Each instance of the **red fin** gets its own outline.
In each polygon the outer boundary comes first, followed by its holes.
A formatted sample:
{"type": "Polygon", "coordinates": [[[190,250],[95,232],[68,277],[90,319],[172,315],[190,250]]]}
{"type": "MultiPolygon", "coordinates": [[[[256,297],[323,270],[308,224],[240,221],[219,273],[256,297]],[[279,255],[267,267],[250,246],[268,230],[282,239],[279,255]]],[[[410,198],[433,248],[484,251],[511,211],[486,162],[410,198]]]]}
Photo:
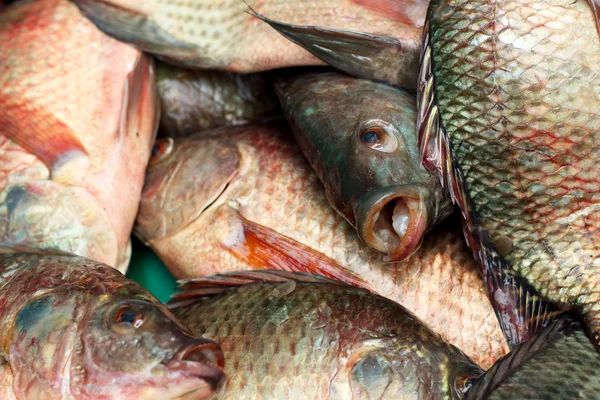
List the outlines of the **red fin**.
{"type": "Polygon", "coordinates": [[[243,239],[226,248],[233,254],[257,269],[274,269],[295,272],[303,272],[325,276],[359,287],[368,288],[367,283],[331,259],[305,245],[265,227],[238,216],[243,226],[243,239]]]}
{"type": "Polygon", "coordinates": [[[28,110],[28,104],[11,104],[0,98],[3,110],[0,114],[0,133],[19,145],[40,159],[51,171],[74,157],[87,156],[87,153],[79,140],[68,126],[53,115],[41,110],[28,110]]]}
{"type": "Polygon", "coordinates": [[[192,303],[202,298],[218,295],[229,288],[242,286],[248,284],[260,282],[271,283],[284,283],[292,281],[306,283],[324,283],[329,284],[342,285],[342,282],[322,276],[299,272],[294,272],[274,270],[263,270],[261,271],[244,271],[219,274],[209,277],[179,281],[177,289],[183,291],[180,293],[176,293],[171,296],[171,301],[166,305],[170,309],[178,308],[192,303]]]}

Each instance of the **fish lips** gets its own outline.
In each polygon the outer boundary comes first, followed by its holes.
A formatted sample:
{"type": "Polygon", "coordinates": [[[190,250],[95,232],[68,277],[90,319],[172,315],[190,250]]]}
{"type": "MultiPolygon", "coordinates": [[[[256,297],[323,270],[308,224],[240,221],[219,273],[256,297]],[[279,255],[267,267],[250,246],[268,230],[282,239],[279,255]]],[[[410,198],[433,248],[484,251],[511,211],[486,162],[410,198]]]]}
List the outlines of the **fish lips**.
{"type": "Polygon", "coordinates": [[[220,347],[215,343],[205,340],[200,343],[196,343],[186,346],[178,351],[172,359],[165,363],[165,367],[171,372],[178,372],[185,376],[189,376],[197,378],[206,383],[206,385],[201,385],[185,395],[185,399],[204,399],[219,391],[226,381],[226,376],[224,370],[224,354],[220,347]]]}
{"type": "Polygon", "coordinates": [[[354,211],[357,231],[359,236],[371,249],[387,255],[389,261],[402,261],[411,256],[420,246],[424,235],[428,227],[428,215],[426,202],[430,195],[429,190],[420,186],[408,184],[389,186],[376,191],[362,198],[355,204],[354,211]]]}

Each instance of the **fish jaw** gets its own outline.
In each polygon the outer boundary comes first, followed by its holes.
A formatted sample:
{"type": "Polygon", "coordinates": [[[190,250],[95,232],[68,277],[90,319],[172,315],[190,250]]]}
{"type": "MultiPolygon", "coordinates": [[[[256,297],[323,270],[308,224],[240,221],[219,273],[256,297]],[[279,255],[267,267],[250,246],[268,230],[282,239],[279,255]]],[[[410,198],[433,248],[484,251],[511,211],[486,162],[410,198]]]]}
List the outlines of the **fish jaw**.
{"type": "Polygon", "coordinates": [[[403,260],[409,257],[418,249],[429,224],[426,202],[430,196],[428,190],[419,186],[407,185],[400,185],[385,188],[377,191],[359,200],[354,209],[357,230],[360,238],[370,247],[388,256],[390,260],[397,261],[403,260]]]}

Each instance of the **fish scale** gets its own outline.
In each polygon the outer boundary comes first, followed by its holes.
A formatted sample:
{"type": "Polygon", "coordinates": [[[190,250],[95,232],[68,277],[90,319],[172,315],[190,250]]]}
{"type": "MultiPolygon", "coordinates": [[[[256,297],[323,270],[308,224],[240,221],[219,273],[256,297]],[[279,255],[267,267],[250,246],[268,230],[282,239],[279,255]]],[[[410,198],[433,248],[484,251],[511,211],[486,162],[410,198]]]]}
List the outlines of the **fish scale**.
{"type": "MultiPolygon", "coordinates": [[[[594,14],[586,1],[531,2],[524,0],[490,1],[433,1],[428,15],[419,100],[421,146],[425,163],[430,168],[437,169],[463,211],[465,234],[484,269],[516,277],[531,286],[530,295],[537,293],[559,305],[577,307],[596,336],[600,329],[600,275],[600,252],[597,246],[600,198],[600,151],[596,145],[600,137],[600,44],[594,14]]],[[[491,293],[495,295],[496,283],[487,283],[491,293]]],[[[512,338],[515,343],[527,338],[527,334],[519,338],[512,338]]],[[[526,319],[537,317],[531,314],[522,317],[526,319]]]]}

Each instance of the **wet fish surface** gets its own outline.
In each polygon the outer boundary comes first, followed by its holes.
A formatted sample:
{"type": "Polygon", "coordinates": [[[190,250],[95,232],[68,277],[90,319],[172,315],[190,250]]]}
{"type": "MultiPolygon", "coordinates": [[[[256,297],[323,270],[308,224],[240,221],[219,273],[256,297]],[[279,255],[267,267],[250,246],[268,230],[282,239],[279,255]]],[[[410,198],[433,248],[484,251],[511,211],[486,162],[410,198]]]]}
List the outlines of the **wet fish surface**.
{"type": "Polygon", "coordinates": [[[322,186],[283,122],[216,129],[176,140],[169,138],[157,140],[155,154],[150,162],[134,233],[154,250],[177,279],[195,278],[232,271],[259,269],[274,269],[316,273],[372,290],[401,304],[484,368],[509,350],[487,297],[475,263],[464,243],[457,220],[428,234],[419,250],[405,263],[384,262],[382,255],[372,251],[362,244],[354,228],[330,206],[322,186]]]}
{"type": "Polygon", "coordinates": [[[507,0],[495,2],[450,0],[432,1],[426,25],[419,97],[419,122],[421,150],[425,165],[439,172],[453,199],[462,209],[465,235],[485,275],[489,292],[502,325],[512,344],[520,343],[542,326],[554,309],[575,308],[581,313],[598,346],[600,329],[600,254],[598,250],[600,189],[599,181],[600,151],[598,147],[600,122],[600,43],[594,10],[586,0],[541,2],[507,0]],[[547,305],[540,301],[540,297],[554,304],[547,305]]]}
{"type": "Polygon", "coordinates": [[[2,52],[0,59],[0,177],[0,238],[1,242],[64,250],[97,260],[125,272],[130,256],[130,235],[139,203],[145,170],[156,133],[158,116],[153,60],[132,47],[106,36],[81,14],[75,5],[65,0],[38,0],[12,4],[0,14],[0,45],[2,52]]]}
{"type": "Polygon", "coordinates": [[[430,330],[398,304],[364,290],[315,275],[273,271],[233,273],[184,282],[182,291],[169,306],[179,318],[196,333],[221,343],[227,362],[228,385],[219,398],[236,399],[278,399],[303,397],[308,398],[353,399],[366,398],[389,399],[462,399],[467,385],[482,372],[468,357],[430,330]]]}
{"type": "Polygon", "coordinates": [[[241,74],[223,71],[211,71],[183,69],[159,62],[157,66],[157,86],[161,107],[161,115],[159,129],[162,136],[178,137],[195,133],[199,131],[229,125],[234,125],[281,116],[278,100],[274,92],[271,79],[265,74],[241,74]]]}
{"type": "Polygon", "coordinates": [[[420,0],[393,2],[386,0],[346,0],[324,1],[302,0],[293,1],[283,0],[254,1],[228,0],[195,0],[184,2],[157,0],[136,1],[132,0],[73,0],[99,28],[120,40],[134,44],[143,50],[180,65],[244,72],[255,72],[291,66],[324,65],[322,59],[339,67],[346,65],[353,71],[370,74],[379,79],[402,80],[406,70],[414,73],[410,74],[414,86],[417,74],[420,39],[428,1],[420,0]],[[316,57],[303,48],[291,42],[288,37],[308,48],[316,57]],[[277,31],[258,17],[266,16],[277,31]]]}
{"type": "Polygon", "coordinates": [[[561,318],[513,350],[506,356],[501,359],[488,371],[473,384],[466,397],[468,399],[552,399],[563,400],[579,398],[585,399],[600,398],[600,356],[579,322],[569,318],[561,318]]]}
{"type": "Polygon", "coordinates": [[[418,249],[426,232],[454,211],[450,198],[443,189],[437,177],[429,173],[421,166],[416,135],[416,98],[408,92],[368,80],[357,79],[335,72],[297,74],[277,79],[276,88],[287,120],[304,154],[324,185],[327,197],[332,206],[356,228],[359,236],[370,248],[388,255],[390,260],[397,261],[407,259],[418,249]]]}
{"type": "Polygon", "coordinates": [[[12,378],[6,369],[2,380],[11,381],[15,399],[62,399],[66,398],[89,399],[172,399],[185,395],[198,400],[210,397],[224,383],[223,354],[216,342],[201,338],[195,338],[163,305],[140,286],[107,265],[65,253],[51,253],[33,250],[29,253],[22,253],[9,248],[0,248],[0,292],[1,356],[12,372],[12,378]]]}

